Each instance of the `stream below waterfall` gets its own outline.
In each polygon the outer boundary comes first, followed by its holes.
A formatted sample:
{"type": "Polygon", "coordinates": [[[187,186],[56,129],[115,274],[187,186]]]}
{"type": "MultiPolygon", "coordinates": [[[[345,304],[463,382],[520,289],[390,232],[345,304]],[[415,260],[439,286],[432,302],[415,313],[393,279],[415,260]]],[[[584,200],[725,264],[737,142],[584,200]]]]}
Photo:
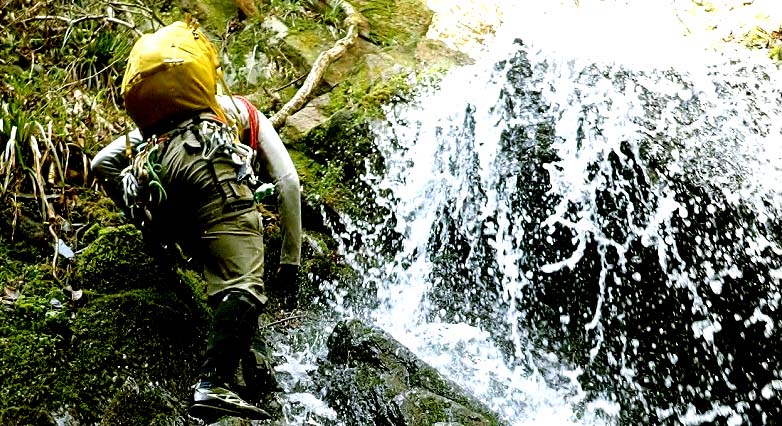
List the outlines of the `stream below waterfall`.
{"type": "Polygon", "coordinates": [[[330,290],[339,313],[368,318],[497,412],[512,425],[553,424],[772,424],[782,418],[782,377],[779,314],[782,253],[780,210],[782,203],[782,115],[780,71],[762,54],[739,49],[710,50],[660,24],[677,21],[669,9],[607,3],[597,7],[565,8],[555,11],[518,6],[505,12],[505,23],[476,64],[452,71],[437,86],[410,103],[389,108],[386,122],[375,125],[376,142],[383,159],[383,170],[368,170],[364,180],[372,187],[380,218],[372,221],[347,218],[349,233],[361,235],[361,244],[345,239],[344,253],[377,299],[366,306],[348,305],[338,283],[330,290]]]}

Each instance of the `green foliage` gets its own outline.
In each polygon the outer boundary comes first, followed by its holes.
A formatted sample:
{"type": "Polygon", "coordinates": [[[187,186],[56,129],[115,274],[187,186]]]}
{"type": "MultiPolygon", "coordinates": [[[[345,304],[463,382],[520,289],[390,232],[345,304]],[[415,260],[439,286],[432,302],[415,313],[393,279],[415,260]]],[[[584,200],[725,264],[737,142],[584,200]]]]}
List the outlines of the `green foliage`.
{"type": "Polygon", "coordinates": [[[231,79],[231,90],[235,93],[245,94],[252,93],[261,93],[265,95],[253,100],[260,100],[257,106],[263,110],[271,109],[276,105],[272,103],[276,97],[283,95],[290,97],[295,93],[295,87],[289,86],[282,90],[278,90],[297,78],[304,71],[302,62],[281,49],[279,43],[272,43],[274,33],[253,19],[243,30],[230,36],[224,46],[230,60],[225,63],[226,73],[231,79]]]}
{"type": "Polygon", "coordinates": [[[66,40],[61,50],[66,58],[71,55],[78,54],[69,61],[63,61],[71,64],[70,69],[72,73],[70,80],[83,82],[87,88],[98,89],[111,86],[122,77],[123,66],[134,40],[121,31],[101,31],[100,26],[93,22],[76,31],[72,32],[66,40]]]}
{"type": "Polygon", "coordinates": [[[321,14],[322,18],[322,22],[330,26],[337,28],[341,27],[343,21],[345,17],[344,11],[342,9],[342,4],[344,0],[331,1],[331,6],[324,9],[321,14]]]}
{"type": "Polygon", "coordinates": [[[291,29],[295,31],[303,29],[312,28],[322,19],[322,15],[317,13],[319,6],[318,2],[313,0],[304,1],[292,0],[271,0],[260,5],[259,15],[264,16],[273,16],[281,20],[291,29]]]}
{"type": "Polygon", "coordinates": [[[782,25],[776,30],[770,32],[760,26],[756,26],[743,35],[740,39],[741,43],[749,49],[762,50],[767,50],[770,59],[778,63],[782,62],[782,25]]]}
{"type": "Polygon", "coordinates": [[[781,62],[782,60],[782,44],[777,44],[770,49],[769,53],[769,57],[773,60],[777,62],[781,62]]]}
{"type": "Polygon", "coordinates": [[[768,48],[774,44],[774,37],[766,30],[760,27],[754,27],[741,37],[742,44],[751,49],[763,49],[768,48]]]}
{"type": "Polygon", "coordinates": [[[3,6],[4,13],[0,15],[0,73],[0,181],[0,192],[31,193],[40,199],[43,206],[42,221],[60,213],[46,208],[45,195],[54,192],[63,192],[67,186],[78,182],[85,185],[87,177],[84,172],[85,152],[93,152],[96,143],[117,131],[104,117],[109,113],[117,113],[119,84],[124,59],[136,35],[116,17],[110,19],[102,2],[85,2],[79,5],[59,0],[31,5],[22,0],[9,0],[3,6]]]}

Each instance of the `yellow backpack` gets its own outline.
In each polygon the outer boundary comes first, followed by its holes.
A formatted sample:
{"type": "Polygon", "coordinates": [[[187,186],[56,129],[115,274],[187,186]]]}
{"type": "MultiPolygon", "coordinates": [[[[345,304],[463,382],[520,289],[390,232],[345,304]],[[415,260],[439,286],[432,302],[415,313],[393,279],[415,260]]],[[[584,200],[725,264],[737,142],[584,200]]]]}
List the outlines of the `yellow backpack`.
{"type": "Polygon", "coordinates": [[[122,84],[122,91],[127,112],[142,131],[169,120],[178,119],[184,120],[187,111],[210,110],[225,122],[226,118],[216,99],[216,93],[219,76],[219,61],[215,47],[198,28],[197,24],[187,19],[186,23],[179,20],[152,33],[143,35],[134,45],[130,53],[122,84]]]}

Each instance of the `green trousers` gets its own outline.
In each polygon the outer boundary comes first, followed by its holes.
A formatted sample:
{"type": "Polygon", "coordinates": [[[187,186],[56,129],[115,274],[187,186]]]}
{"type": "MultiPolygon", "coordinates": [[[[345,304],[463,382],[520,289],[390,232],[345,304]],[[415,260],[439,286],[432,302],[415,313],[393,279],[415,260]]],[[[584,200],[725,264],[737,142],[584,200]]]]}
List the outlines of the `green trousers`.
{"type": "Polygon", "coordinates": [[[155,232],[161,234],[165,239],[179,243],[187,254],[194,256],[203,266],[209,297],[231,289],[248,291],[261,303],[266,303],[263,284],[264,252],[262,218],[255,206],[252,192],[249,187],[236,181],[237,169],[226,154],[209,155],[202,145],[209,134],[198,137],[189,130],[167,142],[161,150],[159,161],[159,178],[167,196],[153,210],[153,224],[155,232]]]}
{"type": "Polygon", "coordinates": [[[263,275],[264,265],[264,249],[261,216],[257,211],[251,211],[219,221],[211,226],[201,234],[200,244],[204,253],[203,260],[205,278],[208,284],[207,292],[210,297],[229,289],[240,289],[248,291],[261,303],[268,301],[264,293],[263,275]]]}

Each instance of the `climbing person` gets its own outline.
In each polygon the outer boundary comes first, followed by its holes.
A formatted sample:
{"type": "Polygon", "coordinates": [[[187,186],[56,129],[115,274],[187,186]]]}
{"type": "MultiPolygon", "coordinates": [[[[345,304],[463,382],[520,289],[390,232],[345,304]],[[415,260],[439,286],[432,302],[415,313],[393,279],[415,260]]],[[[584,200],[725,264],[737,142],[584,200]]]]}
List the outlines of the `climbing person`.
{"type": "MultiPolygon", "coordinates": [[[[165,246],[177,245],[202,265],[212,317],[202,366],[189,411],[192,416],[210,421],[226,415],[256,419],[270,418],[270,414],[239,396],[234,378],[240,362],[251,352],[251,344],[258,327],[258,317],[267,300],[263,281],[264,253],[262,217],[256,205],[261,176],[273,183],[279,205],[282,236],[277,283],[294,300],[297,289],[296,277],[301,254],[300,184],[293,162],[270,121],[242,96],[218,95],[218,83],[222,81],[216,50],[196,24],[188,19],[171,24],[140,38],[131,49],[121,88],[126,109],[137,129],[117,138],[100,150],[91,162],[91,168],[106,192],[148,239],[165,246]]],[[[271,367],[268,362],[262,363],[268,371],[271,367]]]]}

